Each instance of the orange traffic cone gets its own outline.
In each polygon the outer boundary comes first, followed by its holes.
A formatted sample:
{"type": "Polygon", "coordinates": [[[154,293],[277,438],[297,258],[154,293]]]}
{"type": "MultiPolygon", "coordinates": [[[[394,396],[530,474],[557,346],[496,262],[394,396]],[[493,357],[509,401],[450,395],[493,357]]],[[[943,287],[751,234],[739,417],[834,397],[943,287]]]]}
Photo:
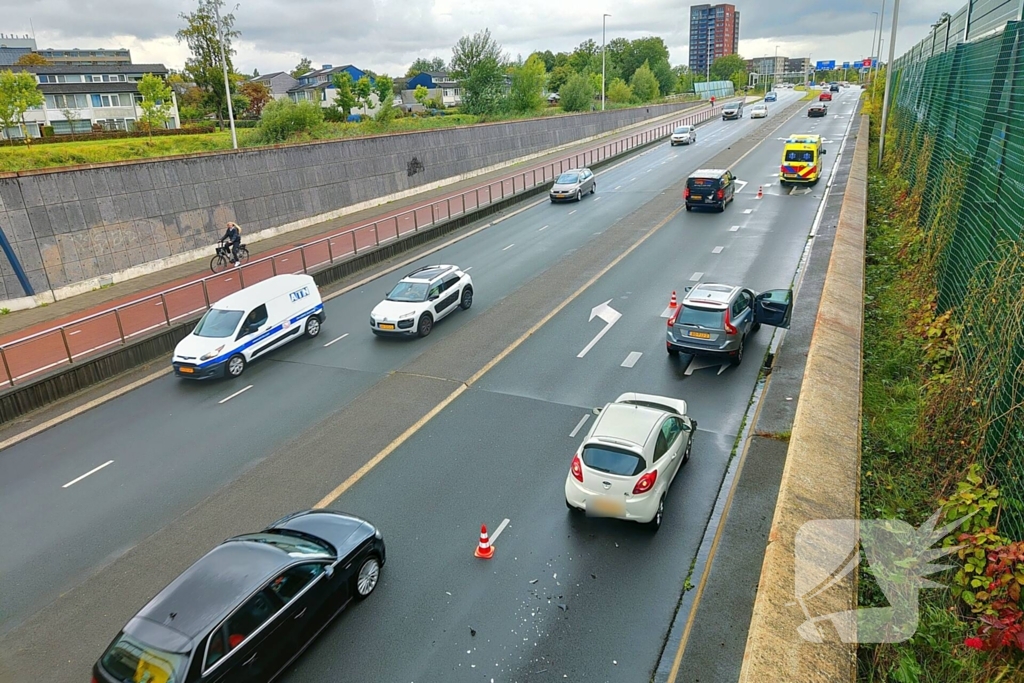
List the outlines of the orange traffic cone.
{"type": "Polygon", "coordinates": [[[486,526],[482,524],[479,543],[474,553],[476,557],[484,559],[491,559],[494,554],[494,550],[490,543],[487,531],[486,526]]]}
{"type": "Polygon", "coordinates": [[[671,309],[676,309],[678,306],[677,299],[675,290],[673,291],[670,298],[669,307],[671,309]]]}
{"type": "Polygon", "coordinates": [[[757,194],[757,199],[762,199],[763,197],[763,186],[759,186],[759,190],[757,194]]]}

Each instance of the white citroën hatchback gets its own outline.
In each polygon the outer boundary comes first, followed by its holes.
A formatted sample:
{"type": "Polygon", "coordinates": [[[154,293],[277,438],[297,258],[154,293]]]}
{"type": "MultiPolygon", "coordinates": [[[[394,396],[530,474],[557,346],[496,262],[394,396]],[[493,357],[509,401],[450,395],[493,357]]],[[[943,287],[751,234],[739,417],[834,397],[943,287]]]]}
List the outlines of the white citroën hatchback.
{"type": "Polygon", "coordinates": [[[626,392],[600,410],[599,416],[573,457],[565,485],[566,504],[571,512],[584,512],[592,516],[609,517],[647,524],[655,532],[661,525],[667,493],[681,466],[689,460],[697,422],[687,415],[686,402],[680,399],[626,392]]]}

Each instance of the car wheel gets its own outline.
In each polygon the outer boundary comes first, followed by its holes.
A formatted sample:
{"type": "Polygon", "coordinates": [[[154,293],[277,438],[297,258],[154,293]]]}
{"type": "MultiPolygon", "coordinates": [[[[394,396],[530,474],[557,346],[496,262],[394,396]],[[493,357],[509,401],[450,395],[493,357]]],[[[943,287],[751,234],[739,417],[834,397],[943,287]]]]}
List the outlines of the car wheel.
{"type": "Polygon", "coordinates": [[[419,337],[425,337],[429,335],[432,329],[434,321],[432,317],[429,313],[425,313],[420,317],[417,329],[417,333],[419,337]]]}
{"type": "Polygon", "coordinates": [[[592,195],[596,193],[596,182],[592,185],[590,193],[592,195]]]}
{"type": "Polygon", "coordinates": [[[582,200],[582,190],[577,190],[576,199],[577,203],[578,202],[582,200]]]}
{"type": "Polygon", "coordinates": [[[472,306],[473,300],[473,289],[470,287],[466,287],[463,291],[461,299],[460,306],[463,310],[468,310],[472,306]]]}
{"type": "Polygon", "coordinates": [[[245,358],[240,354],[236,354],[228,360],[226,369],[228,376],[235,378],[241,375],[244,371],[246,364],[245,358]]]}
{"type": "Polygon", "coordinates": [[[684,465],[689,462],[690,457],[692,448],[692,435],[691,435],[683,455],[682,462],[684,465]]]}
{"type": "Polygon", "coordinates": [[[726,203],[724,200],[719,206],[718,209],[720,213],[724,212],[725,211],[726,203]]]}
{"type": "Polygon", "coordinates": [[[688,205],[685,207],[687,212],[688,212],[692,211],[693,207],[688,205]]]}
{"type": "Polygon", "coordinates": [[[662,523],[664,510],[664,497],[663,495],[659,502],[658,507],[654,517],[647,525],[652,532],[655,532],[659,530],[662,523]]]}
{"type": "Polygon", "coordinates": [[[315,316],[310,316],[307,320],[305,327],[305,333],[307,337],[312,338],[316,337],[320,333],[321,327],[320,320],[315,316]]]}
{"type": "Polygon", "coordinates": [[[372,555],[363,562],[354,579],[354,594],[357,599],[362,600],[370,596],[375,589],[379,581],[381,568],[380,562],[376,556],[372,555]]]}
{"type": "Polygon", "coordinates": [[[742,337],[740,341],[739,346],[735,355],[730,359],[733,366],[739,366],[741,363],[743,358],[745,343],[745,337],[742,337]]]}
{"type": "Polygon", "coordinates": [[[751,329],[750,333],[753,334],[757,333],[760,329],[762,325],[758,322],[759,323],[754,323],[754,324],[751,329]]]}

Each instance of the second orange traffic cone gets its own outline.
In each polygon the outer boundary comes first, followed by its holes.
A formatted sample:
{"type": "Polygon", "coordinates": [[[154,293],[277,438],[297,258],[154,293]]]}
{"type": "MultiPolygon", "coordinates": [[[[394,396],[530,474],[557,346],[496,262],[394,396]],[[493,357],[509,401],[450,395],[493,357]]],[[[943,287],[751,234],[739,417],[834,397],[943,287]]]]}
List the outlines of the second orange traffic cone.
{"type": "Polygon", "coordinates": [[[671,309],[676,309],[678,306],[677,299],[675,290],[673,291],[670,298],[669,307],[671,309]]]}
{"type": "Polygon", "coordinates": [[[474,553],[476,557],[484,559],[491,559],[494,554],[494,550],[490,543],[485,524],[481,528],[479,544],[474,553]]]}
{"type": "Polygon", "coordinates": [[[759,190],[757,195],[757,199],[762,199],[763,197],[763,186],[759,186],[759,190]]]}

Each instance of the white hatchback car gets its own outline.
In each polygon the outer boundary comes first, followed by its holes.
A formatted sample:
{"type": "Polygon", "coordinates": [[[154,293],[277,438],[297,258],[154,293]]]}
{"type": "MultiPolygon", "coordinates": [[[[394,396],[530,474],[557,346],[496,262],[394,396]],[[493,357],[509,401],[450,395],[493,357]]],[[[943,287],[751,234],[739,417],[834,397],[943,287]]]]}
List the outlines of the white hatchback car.
{"type": "Polygon", "coordinates": [[[401,280],[371,312],[371,330],[377,336],[413,336],[426,337],[431,331],[435,323],[460,307],[465,311],[472,306],[474,293],[473,284],[469,275],[453,265],[435,265],[421,268],[411,273],[401,280]]]}
{"type": "Polygon", "coordinates": [[[599,411],[599,416],[573,457],[565,485],[566,506],[573,512],[585,511],[590,516],[610,517],[647,524],[655,531],[661,526],[665,497],[678,471],[689,459],[697,422],[688,416],[686,402],[680,399],[633,393],[625,393],[599,411]]]}
{"type": "Polygon", "coordinates": [[[751,118],[768,118],[768,109],[766,105],[762,104],[757,104],[752,107],[751,112],[751,118]]]}

